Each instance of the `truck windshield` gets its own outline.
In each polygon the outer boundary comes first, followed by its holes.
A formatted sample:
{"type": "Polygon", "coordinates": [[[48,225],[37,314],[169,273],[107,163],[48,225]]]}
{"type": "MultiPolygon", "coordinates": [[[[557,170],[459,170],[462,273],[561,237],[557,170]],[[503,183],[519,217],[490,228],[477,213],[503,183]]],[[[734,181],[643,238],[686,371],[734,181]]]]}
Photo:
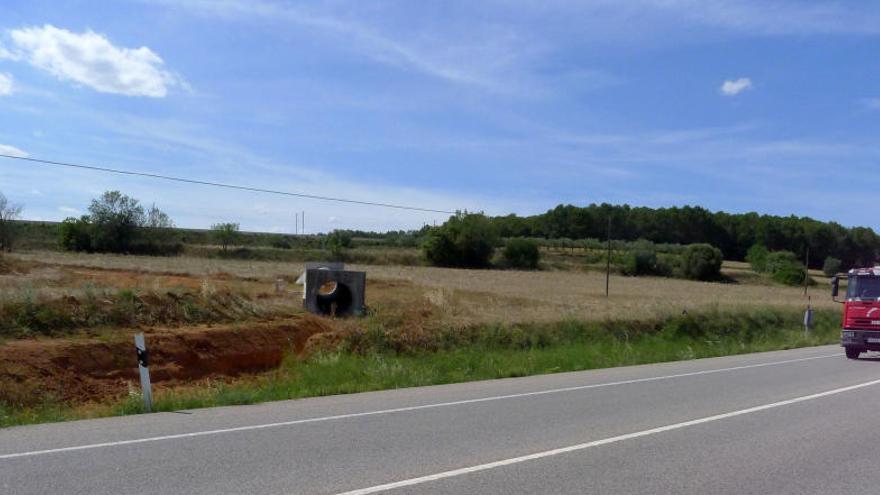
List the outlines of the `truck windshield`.
{"type": "Polygon", "coordinates": [[[855,276],[848,279],[847,295],[847,299],[863,299],[876,300],[880,299],[880,277],[876,276],[855,276]]]}

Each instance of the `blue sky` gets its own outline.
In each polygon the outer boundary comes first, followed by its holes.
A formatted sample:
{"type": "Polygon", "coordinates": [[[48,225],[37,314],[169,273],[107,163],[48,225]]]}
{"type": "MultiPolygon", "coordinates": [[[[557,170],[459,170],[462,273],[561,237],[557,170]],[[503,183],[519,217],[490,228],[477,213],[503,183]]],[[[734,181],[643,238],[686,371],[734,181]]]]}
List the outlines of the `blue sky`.
{"type": "MultiPolygon", "coordinates": [[[[669,0],[276,2],[268,0],[68,2],[4,1],[0,11],[0,152],[315,194],[415,205],[443,210],[470,209],[495,214],[534,214],[562,203],[608,202],[652,206],[695,204],[715,210],[801,215],[878,228],[876,185],[880,183],[880,6],[875,2],[669,0]]],[[[25,218],[55,220],[84,212],[90,198],[107,189],[119,189],[167,211],[180,227],[205,227],[217,221],[236,221],[245,229],[293,232],[295,211],[306,210],[307,230],[413,228],[444,219],[444,215],[327,203],[45,167],[0,158],[0,192],[24,206],[25,218]]]]}

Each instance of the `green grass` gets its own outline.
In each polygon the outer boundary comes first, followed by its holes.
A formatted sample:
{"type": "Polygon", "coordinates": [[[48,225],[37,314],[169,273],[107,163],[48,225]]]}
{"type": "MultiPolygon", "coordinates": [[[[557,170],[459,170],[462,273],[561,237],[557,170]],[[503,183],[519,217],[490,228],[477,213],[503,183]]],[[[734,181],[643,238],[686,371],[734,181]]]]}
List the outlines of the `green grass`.
{"type": "MultiPolygon", "coordinates": [[[[837,342],[839,317],[836,312],[825,310],[816,313],[816,327],[808,337],[803,334],[800,312],[772,309],[728,312],[718,310],[660,320],[626,324],[567,321],[554,324],[505,326],[491,325],[460,329],[443,329],[434,333],[432,345],[401,346],[399,335],[384,331],[374,322],[368,322],[366,330],[349,338],[338,351],[315,355],[305,359],[289,358],[274,372],[232,383],[209,381],[185,388],[157,392],[154,408],[159,411],[257,403],[268,401],[541,374],[700,358],[828,344],[837,342]]],[[[6,426],[143,412],[140,397],[133,390],[124,400],[113,403],[83,406],[48,403],[38,407],[18,408],[0,405],[0,426],[6,426]]]]}

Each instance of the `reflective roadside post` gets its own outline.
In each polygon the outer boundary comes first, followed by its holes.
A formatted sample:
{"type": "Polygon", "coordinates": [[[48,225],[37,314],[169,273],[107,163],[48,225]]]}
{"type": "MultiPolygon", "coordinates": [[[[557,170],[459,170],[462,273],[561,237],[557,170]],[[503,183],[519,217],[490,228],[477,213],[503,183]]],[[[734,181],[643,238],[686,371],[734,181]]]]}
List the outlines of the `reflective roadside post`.
{"type": "Polygon", "coordinates": [[[809,337],[809,332],[813,325],[813,320],[814,312],[811,306],[811,300],[808,300],[808,305],[804,315],[804,335],[809,337]]]}
{"type": "Polygon", "coordinates": [[[149,355],[146,348],[144,334],[140,332],[134,336],[140,377],[140,381],[146,412],[152,412],[152,395],[150,378],[148,366],[149,366],[149,355]]]}

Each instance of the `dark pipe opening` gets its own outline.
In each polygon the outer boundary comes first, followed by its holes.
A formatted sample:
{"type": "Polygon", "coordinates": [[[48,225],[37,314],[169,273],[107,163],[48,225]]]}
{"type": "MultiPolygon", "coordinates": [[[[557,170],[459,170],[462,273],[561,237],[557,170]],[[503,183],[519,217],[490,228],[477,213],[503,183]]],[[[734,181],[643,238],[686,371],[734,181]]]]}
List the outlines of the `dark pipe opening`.
{"type": "Polygon", "coordinates": [[[352,312],[352,307],[353,297],[351,291],[346,285],[336,282],[329,282],[320,288],[316,297],[317,306],[321,314],[332,316],[349,316],[352,312]]]}

